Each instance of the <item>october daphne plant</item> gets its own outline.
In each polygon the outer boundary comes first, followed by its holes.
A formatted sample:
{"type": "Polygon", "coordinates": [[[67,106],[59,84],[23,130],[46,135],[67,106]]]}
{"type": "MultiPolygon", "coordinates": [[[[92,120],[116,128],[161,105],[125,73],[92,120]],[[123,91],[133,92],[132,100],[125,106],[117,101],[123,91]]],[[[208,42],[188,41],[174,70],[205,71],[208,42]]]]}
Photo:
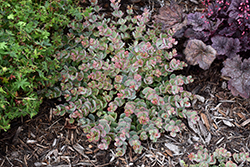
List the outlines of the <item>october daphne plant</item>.
{"type": "Polygon", "coordinates": [[[182,129],[184,125],[178,118],[189,118],[194,121],[197,119],[196,112],[184,109],[190,106],[189,100],[193,97],[190,92],[184,91],[182,85],[192,82],[191,76],[186,77],[181,75],[170,74],[174,71],[182,69],[187,65],[185,63],[175,59],[176,49],[169,50],[177,43],[172,37],[173,32],[163,33],[155,26],[148,26],[150,12],[146,8],[143,14],[134,17],[132,9],[128,8],[126,14],[119,10],[119,3],[111,0],[111,6],[113,9],[111,19],[97,13],[101,10],[96,1],[92,0],[93,12],[81,19],[75,20],[69,25],[70,31],[68,35],[70,41],[65,50],[58,52],[55,56],[64,66],[60,74],[60,86],[54,87],[52,91],[48,92],[47,96],[51,98],[63,96],[67,100],[65,104],[58,105],[54,110],[54,114],[62,115],[69,113],[69,123],[77,121],[87,135],[88,141],[97,143],[100,149],[107,149],[111,141],[115,141],[116,150],[116,154],[120,156],[124,155],[128,144],[133,147],[136,153],[141,153],[143,148],[140,141],[149,139],[155,142],[163,132],[170,132],[170,135],[174,137],[182,129]]]}

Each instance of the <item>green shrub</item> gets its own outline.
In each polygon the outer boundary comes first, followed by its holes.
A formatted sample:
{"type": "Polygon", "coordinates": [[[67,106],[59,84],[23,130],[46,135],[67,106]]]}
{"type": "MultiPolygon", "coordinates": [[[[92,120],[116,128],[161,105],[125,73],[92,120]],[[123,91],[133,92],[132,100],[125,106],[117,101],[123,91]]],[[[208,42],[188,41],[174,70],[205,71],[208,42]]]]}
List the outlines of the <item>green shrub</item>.
{"type": "Polygon", "coordinates": [[[81,14],[80,9],[72,6],[73,2],[64,0],[48,1],[44,1],[43,4],[34,3],[30,0],[16,0],[8,1],[0,0],[0,54],[0,130],[2,129],[6,130],[10,128],[9,121],[17,117],[28,115],[32,117],[37,114],[39,106],[42,101],[42,95],[38,92],[42,89],[54,84],[57,80],[57,71],[60,67],[58,61],[52,57],[56,50],[60,49],[66,41],[66,39],[63,31],[70,20],[69,17],[81,14]]]}
{"type": "Polygon", "coordinates": [[[75,20],[69,24],[71,34],[68,34],[69,42],[64,50],[58,52],[55,56],[64,67],[61,71],[60,80],[60,86],[54,88],[47,92],[47,97],[53,98],[62,96],[66,99],[66,104],[59,104],[53,112],[59,115],[69,114],[68,122],[72,123],[77,122],[82,127],[90,142],[97,142],[99,149],[107,149],[111,141],[114,140],[118,157],[124,155],[128,144],[133,147],[136,153],[141,153],[142,149],[141,140],[147,140],[148,138],[154,142],[158,139],[163,132],[170,132],[170,136],[174,136],[183,129],[183,124],[179,118],[189,118],[194,121],[197,119],[196,112],[184,109],[190,106],[189,100],[193,97],[190,92],[184,91],[182,85],[192,82],[191,76],[185,77],[186,76],[172,74],[175,70],[179,70],[186,66],[185,63],[173,58],[176,54],[176,50],[171,48],[177,43],[172,37],[173,32],[163,33],[155,26],[148,23],[150,13],[146,9],[142,15],[134,17],[132,9],[128,8],[126,14],[119,10],[119,3],[112,0],[110,6],[114,9],[110,18],[100,14],[100,8],[97,4],[97,1],[92,0],[92,4],[94,12],[85,17],[81,20],[75,20]]]}

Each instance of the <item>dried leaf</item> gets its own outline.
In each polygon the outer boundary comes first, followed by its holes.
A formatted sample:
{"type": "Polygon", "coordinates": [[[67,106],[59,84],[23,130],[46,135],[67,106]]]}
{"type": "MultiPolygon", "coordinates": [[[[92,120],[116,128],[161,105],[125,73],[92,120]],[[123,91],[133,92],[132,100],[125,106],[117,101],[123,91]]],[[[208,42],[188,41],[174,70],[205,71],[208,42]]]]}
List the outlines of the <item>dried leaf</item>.
{"type": "Polygon", "coordinates": [[[185,56],[186,54],[186,59],[190,65],[195,65],[199,64],[200,68],[207,70],[210,66],[216,57],[216,50],[214,49],[209,45],[208,46],[205,44],[200,40],[192,39],[194,40],[189,40],[184,51],[185,56]]]}
{"type": "Polygon", "coordinates": [[[185,13],[184,15],[183,10],[182,6],[181,6],[176,3],[171,3],[170,6],[165,6],[161,8],[160,7],[159,14],[154,16],[156,23],[161,23],[162,25],[162,29],[172,28],[174,27],[176,31],[180,29],[184,26],[185,26],[187,21],[185,19],[185,13]]]}

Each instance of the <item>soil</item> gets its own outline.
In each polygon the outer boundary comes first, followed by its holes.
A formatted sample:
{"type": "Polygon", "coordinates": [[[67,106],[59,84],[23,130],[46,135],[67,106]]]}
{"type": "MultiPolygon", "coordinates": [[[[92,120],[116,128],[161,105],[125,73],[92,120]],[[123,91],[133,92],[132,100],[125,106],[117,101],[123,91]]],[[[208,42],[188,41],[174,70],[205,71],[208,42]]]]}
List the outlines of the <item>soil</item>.
{"type": "MultiPolygon", "coordinates": [[[[88,142],[86,137],[82,130],[75,125],[69,125],[66,120],[67,117],[61,117],[52,115],[52,110],[58,102],[55,100],[44,99],[39,111],[38,115],[31,119],[28,117],[20,118],[13,120],[9,131],[0,133],[0,166],[5,167],[15,166],[26,167],[40,166],[67,167],[75,166],[79,167],[92,166],[104,167],[121,166],[138,166],[142,167],[161,166],[180,166],[179,161],[184,160],[185,162],[192,163],[187,159],[189,153],[196,152],[193,146],[197,143],[205,146],[211,154],[217,148],[221,147],[226,149],[232,153],[236,153],[244,151],[249,153],[249,144],[250,128],[249,119],[250,103],[249,99],[244,99],[240,97],[234,97],[227,88],[227,78],[221,76],[222,60],[215,60],[209,69],[205,71],[196,66],[190,66],[184,70],[179,72],[185,75],[190,75],[194,78],[194,82],[183,87],[197,96],[192,102],[191,109],[196,110],[201,118],[198,126],[191,125],[184,120],[182,121],[186,124],[185,130],[178,134],[175,138],[171,137],[168,133],[162,134],[156,143],[148,141],[142,143],[144,148],[142,154],[135,154],[130,146],[123,157],[114,157],[115,148],[112,143],[109,149],[105,151],[99,150],[95,144],[88,142]]],[[[153,14],[157,14],[158,10],[161,6],[160,1],[144,0],[132,0],[129,2],[122,1],[122,7],[133,4],[135,9],[138,13],[142,12],[141,8],[154,5],[153,14]]],[[[185,12],[187,13],[202,9],[202,5],[194,3],[196,1],[179,1],[178,3],[184,6],[185,12]]],[[[104,7],[108,8],[108,1],[103,1],[99,4],[104,7]]],[[[249,166],[249,164],[244,165],[249,166]]]]}

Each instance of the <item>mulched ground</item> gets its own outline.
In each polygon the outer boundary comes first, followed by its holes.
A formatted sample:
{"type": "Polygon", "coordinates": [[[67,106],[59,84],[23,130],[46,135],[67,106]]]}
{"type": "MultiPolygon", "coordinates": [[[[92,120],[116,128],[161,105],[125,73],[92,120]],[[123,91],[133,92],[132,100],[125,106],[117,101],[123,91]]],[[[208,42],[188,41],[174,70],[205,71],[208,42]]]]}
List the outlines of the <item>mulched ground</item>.
{"type": "MultiPolygon", "coordinates": [[[[195,81],[184,88],[197,96],[192,102],[192,109],[198,111],[200,117],[200,121],[198,125],[193,125],[184,120],[186,127],[184,131],[179,134],[174,138],[170,137],[168,133],[162,134],[161,138],[155,143],[149,141],[142,143],[144,147],[142,155],[135,154],[130,146],[124,157],[114,157],[115,149],[113,145],[106,151],[99,150],[95,144],[88,142],[84,133],[78,126],[67,124],[66,117],[53,116],[50,109],[55,106],[56,101],[45,99],[41,106],[39,114],[34,119],[29,119],[28,117],[16,119],[12,122],[12,128],[7,132],[0,133],[0,166],[5,167],[15,166],[26,167],[40,166],[69,167],[74,166],[79,167],[96,166],[100,167],[127,166],[150,167],[167,166],[171,167],[178,166],[181,159],[189,162],[187,155],[194,151],[194,144],[198,143],[203,145],[212,153],[216,148],[223,147],[232,153],[244,151],[249,153],[250,118],[250,100],[239,97],[234,97],[227,88],[227,82],[228,78],[221,77],[222,61],[216,60],[207,71],[205,71],[196,66],[190,67],[179,73],[186,75],[192,75],[195,81]]],[[[178,2],[186,7],[186,12],[193,11],[201,7],[190,1],[178,2]]],[[[134,4],[134,8],[139,11],[141,7],[152,4],[152,1],[142,0],[134,4]]],[[[154,2],[154,10],[157,11],[160,7],[160,3],[154,2]]],[[[101,5],[105,6],[105,0],[101,5]]],[[[249,164],[244,165],[249,167],[249,164]]]]}

